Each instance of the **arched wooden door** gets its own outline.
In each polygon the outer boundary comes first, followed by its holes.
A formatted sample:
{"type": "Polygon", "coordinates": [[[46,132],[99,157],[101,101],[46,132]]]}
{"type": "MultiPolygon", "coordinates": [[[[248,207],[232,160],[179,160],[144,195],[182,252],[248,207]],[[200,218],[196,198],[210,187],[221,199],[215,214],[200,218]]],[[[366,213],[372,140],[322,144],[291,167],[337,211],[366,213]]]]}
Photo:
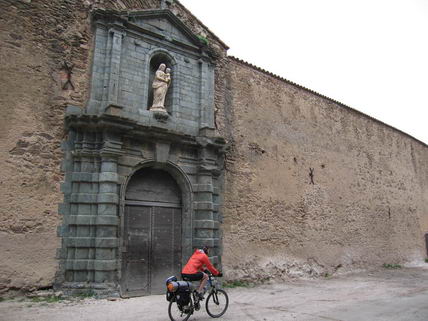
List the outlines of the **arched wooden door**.
{"type": "Polygon", "coordinates": [[[148,168],[144,168],[135,173],[131,178],[128,184],[125,197],[125,204],[122,261],[122,273],[121,288],[123,296],[136,296],[152,294],[162,294],[165,290],[164,280],[169,276],[180,274],[181,265],[182,239],[182,226],[181,191],[175,180],[166,171],[148,168]]]}

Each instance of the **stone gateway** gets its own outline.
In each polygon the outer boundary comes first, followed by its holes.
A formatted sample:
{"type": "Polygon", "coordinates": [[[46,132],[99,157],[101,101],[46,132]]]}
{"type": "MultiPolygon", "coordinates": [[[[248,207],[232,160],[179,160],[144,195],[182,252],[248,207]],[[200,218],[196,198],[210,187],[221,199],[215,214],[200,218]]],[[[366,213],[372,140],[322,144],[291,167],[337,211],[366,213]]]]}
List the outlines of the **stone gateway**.
{"type": "Polygon", "coordinates": [[[221,178],[225,140],[214,133],[214,61],[208,54],[199,40],[168,10],[152,10],[130,15],[99,10],[94,13],[95,39],[91,97],[86,110],[69,107],[66,118],[68,137],[66,153],[65,201],[60,208],[65,218],[61,229],[62,245],[60,258],[61,268],[57,280],[57,286],[68,292],[85,288],[128,296],[163,293],[165,276],[178,274],[195,247],[206,245],[213,247],[213,261],[220,265],[221,245],[218,232],[221,215],[219,208],[222,191],[221,178]],[[165,107],[167,92],[171,82],[170,70],[167,66],[174,68],[175,85],[165,107]],[[154,116],[155,112],[168,113],[170,117],[161,119],[154,116]],[[159,66],[153,76],[152,66],[159,66]]]}

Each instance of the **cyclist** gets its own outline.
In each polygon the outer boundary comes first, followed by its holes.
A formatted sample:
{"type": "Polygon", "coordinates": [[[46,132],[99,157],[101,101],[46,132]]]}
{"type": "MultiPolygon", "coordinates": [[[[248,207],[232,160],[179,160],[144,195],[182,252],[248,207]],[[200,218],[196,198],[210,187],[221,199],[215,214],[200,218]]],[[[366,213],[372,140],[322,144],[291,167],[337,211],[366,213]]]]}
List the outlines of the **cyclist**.
{"type": "Polygon", "coordinates": [[[194,281],[201,281],[197,291],[199,299],[202,300],[204,295],[204,288],[208,280],[208,275],[202,271],[204,271],[204,265],[213,275],[221,277],[222,273],[216,269],[211,263],[208,257],[209,249],[206,245],[201,249],[197,249],[194,253],[190,258],[187,263],[182,270],[182,276],[183,280],[194,281]]]}

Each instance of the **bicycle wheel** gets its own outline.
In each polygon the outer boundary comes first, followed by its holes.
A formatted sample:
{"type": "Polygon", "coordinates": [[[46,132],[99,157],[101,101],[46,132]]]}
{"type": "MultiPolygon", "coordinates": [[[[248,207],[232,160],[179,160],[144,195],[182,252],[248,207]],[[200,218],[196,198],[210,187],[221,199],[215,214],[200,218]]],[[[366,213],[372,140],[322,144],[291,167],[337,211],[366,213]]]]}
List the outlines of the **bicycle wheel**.
{"type": "Polygon", "coordinates": [[[180,309],[177,303],[172,301],[170,301],[168,309],[168,313],[171,321],[186,321],[190,318],[191,314],[191,310],[190,305],[187,310],[184,308],[180,309]]]}
{"type": "Polygon", "coordinates": [[[210,317],[214,318],[218,318],[222,316],[226,311],[228,307],[229,301],[229,299],[227,293],[223,290],[219,289],[217,290],[213,290],[209,295],[207,298],[206,303],[206,310],[210,317]]]}

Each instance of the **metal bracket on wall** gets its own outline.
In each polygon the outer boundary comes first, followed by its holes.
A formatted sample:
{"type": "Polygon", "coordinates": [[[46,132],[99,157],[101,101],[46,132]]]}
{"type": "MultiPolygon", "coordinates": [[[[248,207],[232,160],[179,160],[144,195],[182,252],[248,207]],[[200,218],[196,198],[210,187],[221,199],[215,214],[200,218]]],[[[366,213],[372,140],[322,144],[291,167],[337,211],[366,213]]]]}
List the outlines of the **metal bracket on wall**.
{"type": "Polygon", "coordinates": [[[64,60],[62,68],[66,73],[66,80],[62,87],[63,90],[68,90],[70,89],[74,91],[75,89],[75,88],[71,80],[72,71],[74,67],[74,65],[72,64],[67,64],[64,60]]]}
{"type": "Polygon", "coordinates": [[[426,233],[425,236],[426,245],[427,255],[428,257],[428,233],[426,233]]]}
{"type": "Polygon", "coordinates": [[[310,172],[309,174],[310,178],[310,184],[314,185],[314,168],[309,168],[310,172]]]}

